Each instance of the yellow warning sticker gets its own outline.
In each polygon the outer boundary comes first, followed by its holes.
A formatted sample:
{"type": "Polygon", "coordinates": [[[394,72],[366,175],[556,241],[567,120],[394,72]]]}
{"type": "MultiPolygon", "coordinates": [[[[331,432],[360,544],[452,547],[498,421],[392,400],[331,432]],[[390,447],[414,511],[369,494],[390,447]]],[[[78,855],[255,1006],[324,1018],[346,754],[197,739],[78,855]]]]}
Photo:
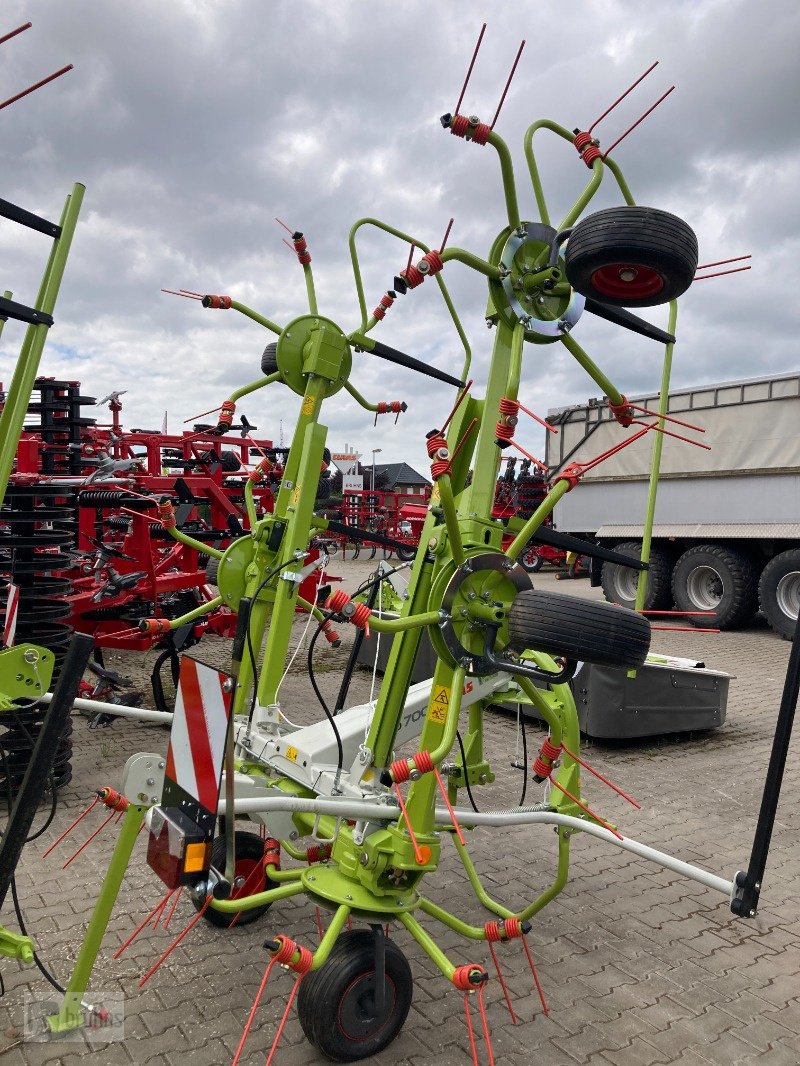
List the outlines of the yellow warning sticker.
{"type": "Polygon", "coordinates": [[[435,482],[431,493],[430,500],[431,503],[438,501],[440,496],[439,487],[438,482],[435,482]]]}
{"type": "Polygon", "coordinates": [[[428,720],[442,725],[446,720],[449,708],[450,696],[450,688],[442,685],[436,685],[433,690],[427,716],[428,720]]]}
{"type": "Polygon", "coordinates": [[[285,753],[287,759],[292,762],[296,762],[299,754],[298,749],[291,746],[288,746],[285,753]]]}
{"type": "Polygon", "coordinates": [[[297,506],[299,502],[301,494],[301,486],[297,485],[293,492],[292,497],[292,505],[297,506]]]}
{"type": "Polygon", "coordinates": [[[301,411],[303,416],[310,416],[313,412],[315,402],[313,396],[306,396],[303,402],[301,411]]]}

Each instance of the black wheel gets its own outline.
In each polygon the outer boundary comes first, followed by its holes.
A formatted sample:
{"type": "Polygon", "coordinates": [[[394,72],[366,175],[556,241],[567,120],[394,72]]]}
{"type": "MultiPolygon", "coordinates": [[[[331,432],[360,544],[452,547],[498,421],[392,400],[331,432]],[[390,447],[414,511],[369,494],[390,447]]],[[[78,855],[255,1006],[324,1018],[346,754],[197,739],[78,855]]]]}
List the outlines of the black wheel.
{"type": "Polygon", "coordinates": [[[405,1022],[412,1001],[413,981],[408,962],[395,942],[384,938],[384,984],[383,1009],[376,1012],[376,936],[383,937],[383,931],[354,930],[344,932],[333,947],[327,963],[318,970],[309,972],[301,983],[297,1001],[299,1021],[309,1041],[328,1058],[336,1062],[352,1062],[378,1054],[394,1040],[405,1022]]]}
{"type": "Polygon", "coordinates": [[[241,462],[238,455],[231,450],[221,451],[220,458],[222,470],[226,472],[234,472],[241,469],[241,462]]]}
{"type": "Polygon", "coordinates": [[[792,639],[795,630],[800,609],[800,550],[795,549],[782,552],[771,560],[764,568],[759,583],[759,597],[760,607],[772,629],[785,639],[792,639]]]}
{"type": "MultiPolygon", "coordinates": [[[[668,554],[658,547],[651,547],[649,565],[643,610],[668,610],[672,603],[672,593],[671,584],[672,562],[668,554]]],[[[604,595],[608,601],[630,608],[635,606],[639,576],[639,570],[606,561],[602,563],[601,584],[604,595]]],[[[641,542],[626,542],[613,547],[615,552],[638,560],[641,555],[641,542]]]]}
{"type": "Polygon", "coordinates": [[[656,306],[677,298],[691,286],[697,267],[698,249],[696,235],[684,220],[662,210],[636,206],[623,206],[599,211],[586,217],[573,228],[565,251],[565,269],[569,282],[579,292],[609,305],[634,307],[656,306]]]}
{"type": "MultiPolygon", "coordinates": [[[[265,876],[262,865],[265,841],[252,833],[235,831],[235,880],[233,890],[229,898],[234,899],[244,895],[250,895],[278,886],[265,876]]],[[[204,913],[203,918],[212,925],[221,928],[228,928],[238,916],[237,927],[254,922],[268,910],[271,904],[264,904],[258,907],[233,913],[224,913],[209,908],[204,913]]],[[[214,868],[224,873],[226,862],[226,838],[222,835],[218,835],[212,845],[211,861],[214,868]]],[[[203,904],[195,903],[196,910],[203,904]]]]}
{"type": "Polygon", "coordinates": [[[536,650],[600,665],[623,667],[637,667],[644,662],[650,646],[650,624],[643,616],[622,607],[585,600],[573,596],[530,589],[519,593],[513,601],[509,614],[509,645],[514,651],[536,650]]]}
{"type": "Polygon", "coordinates": [[[277,355],[277,342],[270,342],[265,348],[261,358],[261,367],[262,373],[266,376],[272,375],[278,370],[277,355]]]}
{"type": "Polygon", "coordinates": [[[543,560],[533,544],[529,543],[519,557],[519,561],[524,570],[529,573],[536,573],[543,567],[543,560]]]}
{"type": "Polygon", "coordinates": [[[206,583],[216,586],[217,584],[218,575],[220,560],[215,557],[209,556],[206,568],[206,583]]]}
{"type": "Polygon", "coordinates": [[[737,550],[723,546],[711,544],[696,546],[686,551],[678,560],[674,568],[672,585],[675,604],[679,610],[689,612],[711,612],[701,615],[687,614],[687,621],[695,626],[728,629],[749,621],[755,614],[758,606],[757,569],[752,560],[737,550]]]}
{"type": "Polygon", "coordinates": [[[399,560],[405,562],[413,560],[416,556],[417,552],[417,546],[413,545],[408,545],[401,547],[397,547],[396,551],[399,560]]]}

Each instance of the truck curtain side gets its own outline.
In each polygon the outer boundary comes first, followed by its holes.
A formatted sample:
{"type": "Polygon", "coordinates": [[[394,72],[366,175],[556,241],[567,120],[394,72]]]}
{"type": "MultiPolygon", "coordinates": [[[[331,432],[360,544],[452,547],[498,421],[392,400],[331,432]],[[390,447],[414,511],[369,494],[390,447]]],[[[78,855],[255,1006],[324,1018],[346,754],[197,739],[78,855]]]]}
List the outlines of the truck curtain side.
{"type": "MultiPolygon", "coordinates": [[[[664,440],[650,555],[650,569],[645,609],[658,610],[675,606],[682,611],[711,613],[686,616],[694,625],[727,628],[749,622],[760,608],[775,631],[787,639],[792,636],[800,606],[800,373],[670,391],[668,415],[705,431],[701,434],[677,425],[667,427],[709,446],[710,451],[668,436],[664,440]]],[[[556,529],[586,537],[638,557],[641,551],[653,434],[649,434],[593,469],[558,503],[554,514],[556,529]]],[[[560,429],[558,435],[547,434],[546,460],[552,475],[571,463],[587,462],[641,428],[642,415],[627,430],[618,425],[602,399],[548,412],[548,419],[560,429]]],[[[608,563],[603,566],[602,586],[607,599],[630,606],[635,602],[637,574],[628,568],[608,563]]],[[[631,401],[653,411],[658,405],[658,397],[651,395],[631,401]]]]}

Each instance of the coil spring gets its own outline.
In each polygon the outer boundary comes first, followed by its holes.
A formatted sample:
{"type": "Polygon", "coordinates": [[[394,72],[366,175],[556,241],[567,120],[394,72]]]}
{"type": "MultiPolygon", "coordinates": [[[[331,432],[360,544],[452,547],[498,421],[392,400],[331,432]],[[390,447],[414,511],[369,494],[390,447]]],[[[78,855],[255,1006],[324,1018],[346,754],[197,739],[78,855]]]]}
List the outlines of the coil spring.
{"type": "MultiPolygon", "coordinates": [[[[29,709],[4,712],[1,723],[5,730],[0,736],[0,747],[3,757],[0,761],[0,790],[8,795],[15,795],[23,781],[31,755],[43,722],[45,712],[43,708],[33,707],[29,709]]],[[[72,719],[68,718],[56,750],[52,771],[52,781],[55,789],[60,789],[67,785],[72,777],[72,719]]]]}
{"type": "Polygon", "coordinates": [[[150,502],[138,496],[127,493],[123,490],[116,490],[90,489],[81,492],[78,497],[78,504],[82,507],[100,507],[123,506],[131,508],[142,508],[150,506],[150,502]]]}

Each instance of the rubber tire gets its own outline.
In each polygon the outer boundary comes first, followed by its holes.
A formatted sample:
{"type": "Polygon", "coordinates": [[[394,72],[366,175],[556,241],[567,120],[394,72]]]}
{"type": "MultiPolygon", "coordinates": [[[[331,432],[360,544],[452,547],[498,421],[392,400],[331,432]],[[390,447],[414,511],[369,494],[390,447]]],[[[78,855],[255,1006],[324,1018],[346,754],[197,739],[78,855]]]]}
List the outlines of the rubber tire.
{"type": "Polygon", "coordinates": [[[331,486],[331,480],[329,476],[323,476],[319,479],[315,497],[315,503],[323,502],[330,498],[332,493],[331,486]]]}
{"type": "Polygon", "coordinates": [[[519,557],[519,562],[523,569],[528,573],[537,573],[542,567],[544,561],[535,549],[534,545],[528,544],[519,557]]]}
{"type": "Polygon", "coordinates": [[[690,287],[697,268],[698,256],[697,238],[688,224],[678,217],[659,209],[636,206],[620,206],[599,211],[587,216],[575,225],[568,241],[565,253],[565,271],[570,284],[581,294],[612,306],[643,307],[663,304],[682,295],[690,287]],[[595,286],[594,274],[603,267],[612,267],[618,263],[648,268],[660,274],[663,284],[659,291],[635,298],[625,294],[613,295],[595,286]]]}
{"type": "Polygon", "coordinates": [[[416,545],[409,545],[402,547],[396,547],[397,558],[402,562],[407,562],[413,560],[416,556],[418,549],[416,545]]]}
{"type": "Polygon", "coordinates": [[[680,611],[694,612],[712,609],[714,613],[698,616],[689,614],[686,619],[689,624],[703,628],[729,629],[750,621],[758,609],[758,571],[752,559],[735,549],[715,544],[696,545],[682,554],[674,567],[672,583],[674,602],[680,611]],[[698,590],[692,590],[690,582],[702,580],[696,573],[701,566],[715,571],[723,585],[718,604],[711,604],[711,591],[704,599],[698,590]]]}
{"type": "Polygon", "coordinates": [[[800,580],[800,550],[794,549],[782,552],[769,561],[763,570],[759,583],[759,600],[760,608],[772,629],[784,639],[792,640],[797,624],[797,615],[791,613],[792,601],[797,599],[800,580]],[[787,578],[795,588],[783,589],[779,595],[779,585],[787,578]]]}
{"type": "Polygon", "coordinates": [[[374,973],[374,939],[371,930],[344,931],[335,944],[328,960],[319,970],[308,972],[300,986],[297,999],[298,1018],[308,1040],[329,1059],[335,1062],[352,1062],[378,1054],[397,1037],[405,1021],[412,1001],[413,979],[409,965],[403,953],[393,940],[385,939],[385,968],[388,1015],[374,1034],[349,1034],[342,1026],[341,1009],[347,995],[358,991],[358,982],[364,982],[362,1000],[370,994],[369,979],[374,973]]]}
{"type": "Polygon", "coordinates": [[[205,571],[206,575],[206,583],[212,585],[217,586],[218,580],[218,575],[220,560],[214,556],[209,556],[205,571]]]}
{"type": "MultiPolygon", "coordinates": [[[[648,577],[643,608],[647,611],[654,610],[668,610],[672,605],[672,561],[668,553],[657,547],[651,547],[648,577]]],[[[607,600],[631,609],[635,608],[637,583],[639,571],[606,561],[602,563],[601,576],[601,587],[607,600]]],[[[638,560],[641,555],[641,542],[626,542],[613,547],[615,552],[638,560]]]]}
{"type": "Polygon", "coordinates": [[[235,472],[241,470],[241,462],[239,457],[235,452],[228,450],[220,452],[220,461],[223,472],[235,472]]]}
{"type": "Polygon", "coordinates": [[[261,370],[265,377],[276,373],[278,369],[277,356],[277,342],[270,342],[264,349],[261,359],[261,370]]]}
{"type": "MultiPolygon", "coordinates": [[[[240,859],[248,864],[245,876],[252,871],[252,863],[260,861],[264,853],[264,840],[252,833],[241,831],[235,831],[235,852],[237,873],[240,859]]],[[[253,923],[270,909],[271,904],[267,903],[254,908],[233,913],[225,913],[208,908],[202,916],[210,924],[219,928],[229,928],[233,920],[238,916],[237,927],[253,923]]],[[[212,843],[211,864],[220,872],[224,871],[226,862],[226,837],[220,833],[212,843]]],[[[249,894],[277,887],[277,883],[266,877],[246,886],[249,894]]],[[[202,904],[193,900],[195,908],[199,910],[202,904]]]]}
{"type": "Polygon", "coordinates": [[[514,651],[535,650],[599,665],[630,668],[640,666],[646,658],[650,644],[650,623],[643,616],[623,607],[581,599],[574,596],[531,589],[520,592],[513,601],[509,614],[509,645],[514,651]]]}

